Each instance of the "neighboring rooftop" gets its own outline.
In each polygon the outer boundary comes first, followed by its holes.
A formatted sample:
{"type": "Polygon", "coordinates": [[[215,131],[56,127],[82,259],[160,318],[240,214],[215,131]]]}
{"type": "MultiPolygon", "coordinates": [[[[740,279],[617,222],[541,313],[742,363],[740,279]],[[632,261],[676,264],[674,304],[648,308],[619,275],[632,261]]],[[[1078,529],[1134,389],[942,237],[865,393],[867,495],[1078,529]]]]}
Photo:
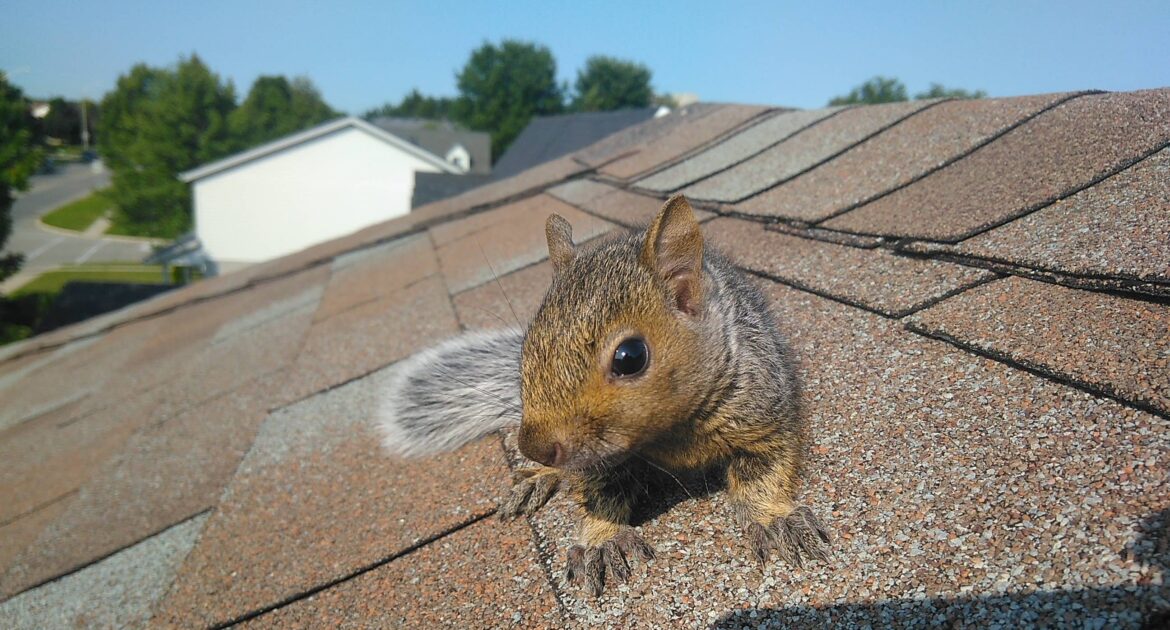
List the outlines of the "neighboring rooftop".
{"type": "Polygon", "coordinates": [[[441,158],[447,159],[452,150],[461,145],[467,152],[470,160],[470,168],[464,172],[474,175],[486,175],[492,173],[490,134],[463,129],[445,121],[436,121],[408,118],[380,117],[371,121],[372,124],[419,147],[441,158]]]}
{"type": "MultiPolygon", "coordinates": [[[[660,108],[650,107],[601,112],[587,112],[535,117],[516,138],[495,164],[494,173],[497,178],[509,177],[535,166],[569,154],[592,144],[606,137],[655,117],[660,108]]],[[[669,111],[664,109],[662,115],[669,111]]]]}
{"type": "Polygon", "coordinates": [[[682,114],[650,119],[586,148],[345,237],[9,346],[0,355],[0,627],[80,624],[150,627],[713,627],[825,625],[1155,627],[1170,611],[1170,111],[1170,89],[1125,93],[1082,93],[974,101],[933,101],[801,112],[698,103],[682,114]],[[534,517],[507,524],[491,518],[519,461],[512,436],[494,436],[432,460],[398,460],[381,452],[370,418],[378,394],[402,358],[460,330],[522,324],[532,316],[550,279],[542,226],[551,211],[568,218],[581,241],[643,222],[678,189],[699,200],[705,233],[760,284],[799,355],[812,443],[802,500],[828,520],[834,537],[832,561],[796,569],[774,561],[761,571],[750,557],[722,494],[686,477],[641,529],[658,558],[597,600],[564,581],[564,552],[574,541],[573,508],[559,496],[534,517]]]}
{"type": "MultiPolygon", "coordinates": [[[[586,112],[534,118],[501,156],[488,175],[471,172],[472,177],[451,175],[446,173],[416,173],[412,204],[415,208],[460,194],[489,182],[508,178],[537,165],[559,158],[648,119],[673,113],[664,108],[640,108],[603,112],[586,112]]],[[[451,128],[451,122],[433,123],[451,128]]],[[[412,120],[413,124],[421,124],[428,121],[412,120]]],[[[374,122],[382,125],[380,121],[401,119],[379,119],[374,122]]],[[[685,108],[675,115],[686,115],[685,108]]],[[[490,141],[487,153],[490,159],[490,141]]]]}

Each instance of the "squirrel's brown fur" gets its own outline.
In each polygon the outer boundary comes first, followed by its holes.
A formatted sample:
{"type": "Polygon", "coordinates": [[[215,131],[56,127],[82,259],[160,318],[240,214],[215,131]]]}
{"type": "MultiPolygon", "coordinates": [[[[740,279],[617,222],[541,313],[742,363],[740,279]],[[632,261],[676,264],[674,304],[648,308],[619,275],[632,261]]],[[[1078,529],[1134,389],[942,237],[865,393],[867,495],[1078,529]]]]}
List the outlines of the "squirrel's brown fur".
{"type": "Polygon", "coordinates": [[[644,462],[668,469],[704,469],[713,465],[727,466],[728,490],[757,557],[764,562],[773,548],[786,561],[799,564],[802,556],[824,558],[828,537],[811,511],[794,503],[808,437],[799,409],[798,383],[789,351],[757,290],[717,253],[706,248],[689,202],[675,195],[646,230],[609,239],[580,252],[574,247],[568,222],[553,214],[546,229],[554,272],[553,282],[525,337],[521,358],[521,450],[529,458],[549,464],[527,475],[500,512],[506,516],[540,507],[560,483],[583,510],[581,545],[569,551],[569,574],[601,592],[606,573],[623,580],[627,574],[626,555],[651,556],[651,550],[629,525],[637,484],[623,482],[635,463],[644,462]],[[610,369],[616,346],[634,336],[645,340],[650,356],[644,372],[632,377],[617,376],[610,369]]]}

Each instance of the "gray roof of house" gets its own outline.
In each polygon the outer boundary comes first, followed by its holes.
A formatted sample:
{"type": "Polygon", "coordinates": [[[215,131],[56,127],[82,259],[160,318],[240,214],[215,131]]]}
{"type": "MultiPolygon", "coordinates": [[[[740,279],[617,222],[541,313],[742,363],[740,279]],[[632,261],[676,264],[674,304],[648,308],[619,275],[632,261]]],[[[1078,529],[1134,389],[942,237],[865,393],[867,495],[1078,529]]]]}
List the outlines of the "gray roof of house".
{"type": "Polygon", "coordinates": [[[496,163],[493,174],[499,177],[507,177],[583,148],[603,138],[653,117],[657,107],[601,112],[587,112],[534,118],[496,163]]]}
{"type": "Polygon", "coordinates": [[[470,153],[472,162],[469,174],[487,174],[491,172],[491,139],[488,133],[465,130],[443,121],[434,121],[410,118],[381,117],[369,121],[374,125],[444,159],[449,150],[457,144],[461,144],[470,153]]]}

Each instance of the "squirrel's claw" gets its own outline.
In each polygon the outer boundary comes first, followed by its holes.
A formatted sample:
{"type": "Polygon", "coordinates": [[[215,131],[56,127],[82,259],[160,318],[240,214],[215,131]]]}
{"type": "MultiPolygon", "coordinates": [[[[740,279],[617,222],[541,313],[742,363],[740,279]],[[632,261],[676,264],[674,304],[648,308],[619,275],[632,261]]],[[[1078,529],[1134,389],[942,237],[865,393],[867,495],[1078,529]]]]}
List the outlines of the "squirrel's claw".
{"type": "Polygon", "coordinates": [[[566,577],[570,583],[584,583],[595,597],[600,596],[603,591],[607,575],[622,582],[628,581],[630,573],[628,559],[633,556],[644,562],[654,558],[653,548],[630,526],[623,526],[613,538],[599,546],[585,548],[581,545],[575,545],[568,550],[567,558],[566,577]]]}
{"type": "Polygon", "coordinates": [[[822,562],[829,560],[829,548],[830,538],[825,527],[807,506],[798,506],[786,517],[777,518],[767,527],[755,522],[748,525],[747,530],[748,539],[754,555],[762,566],[766,563],[771,551],[775,550],[779,559],[799,569],[806,558],[822,562]]]}
{"type": "Polygon", "coordinates": [[[497,513],[501,519],[510,520],[522,514],[533,514],[543,506],[558,490],[560,483],[560,475],[557,470],[548,468],[522,470],[517,472],[518,479],[503,502],[499,505],[497,513]]]}

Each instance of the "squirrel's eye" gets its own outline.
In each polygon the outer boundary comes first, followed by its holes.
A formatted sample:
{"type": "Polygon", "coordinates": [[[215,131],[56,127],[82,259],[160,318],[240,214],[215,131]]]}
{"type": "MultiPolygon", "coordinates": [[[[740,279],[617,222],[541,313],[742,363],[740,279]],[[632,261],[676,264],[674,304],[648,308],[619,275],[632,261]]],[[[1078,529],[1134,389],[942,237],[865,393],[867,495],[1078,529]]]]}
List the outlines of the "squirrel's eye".
{"type": "Polygon", "coordinates": [[[612,361],[611,370],[614,375],[620,377],[626,377],[636,375],[644,370],[648,362],[648,348],[644,340],[637,338],[630,338],[621,342],[616,350],[612,361]]]}

